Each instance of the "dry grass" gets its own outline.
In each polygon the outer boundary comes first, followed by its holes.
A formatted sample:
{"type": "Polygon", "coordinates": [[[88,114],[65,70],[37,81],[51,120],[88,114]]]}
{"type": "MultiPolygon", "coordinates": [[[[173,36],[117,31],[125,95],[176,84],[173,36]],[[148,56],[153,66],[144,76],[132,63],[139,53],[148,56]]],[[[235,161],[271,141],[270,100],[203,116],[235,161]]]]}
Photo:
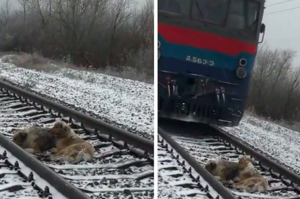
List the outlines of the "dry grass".
{"type": "MultiPolygon", "coordinates": [[[[30,54],[24,53],[14,54],[3,56],[2,60],[6,63],[11,63],[19,67],[32,70],[41,71],[49,73],[53,73],[63,68],[78,70],[83,70],[91,72],[100,73],[112,76],[144,82],[149,83],[153,83],[153,77],[152,75],[134,68],[125,66],[118,70],[118,71],[113,68],[108,66],[104,69],[92,70],[94,69],[88,69],[84,67],[79,67],[67,62],[56,60],[52,60],[44,57],[37,53],[30,54]]],[[[73,79],[77,77],[73,77],[71,73],[66,72],[66,76],[73,79]]]]}
{"type": "Polygon", "coordinates": [[[30,54],[20,53],[22,54],[17,54],[5,56],[2,58],[3,62],[10,63],[11,63],[19,67],[29,69],[40,71],[49,72],[53,72],[59,69],[60,68],[56,66],[48,59],[43,57],[36,53],[30,54]]]}
{"type": "Polygon", "coordinates": [[[117,71],[112,67],[109,66],[104,69],[98,69],[97,72],[112,76],[120,77],[121,78],[130,79],[138,81],[140,81],[148,83],[152,83],[154,82],[154,78],[152,75],[145,72],[142,72],[137,69],[130,67],[122,67],[122,69],[118,71],[117,71]]]}

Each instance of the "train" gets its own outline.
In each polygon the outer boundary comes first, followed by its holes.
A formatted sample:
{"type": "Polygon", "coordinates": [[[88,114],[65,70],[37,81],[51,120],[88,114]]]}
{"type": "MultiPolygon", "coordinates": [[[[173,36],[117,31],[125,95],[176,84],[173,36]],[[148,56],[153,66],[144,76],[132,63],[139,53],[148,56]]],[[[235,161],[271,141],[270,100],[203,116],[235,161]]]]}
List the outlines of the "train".
{"type": "Polygon", "coordinates": [[[262,22],[264,10],[265,0],[158,0],[158,117],[176,120],[201,123],[220,126],[237,126],[243,116],[248,93],[251,76],[259,43],[263,42],[266,26],[262,22]]]}

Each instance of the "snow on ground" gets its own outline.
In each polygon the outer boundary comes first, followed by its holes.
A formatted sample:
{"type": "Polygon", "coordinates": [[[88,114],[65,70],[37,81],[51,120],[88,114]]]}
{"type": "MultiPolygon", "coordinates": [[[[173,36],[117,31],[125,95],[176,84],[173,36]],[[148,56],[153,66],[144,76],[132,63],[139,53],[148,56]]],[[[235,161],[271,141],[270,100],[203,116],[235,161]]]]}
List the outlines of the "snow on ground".
{"type": "Polygon", "coordinates": [[[154,130],[153,126],[154,112],[154,86],[150,84],[91,72],[68,69],[60,69],[50,73],[41,72],[17,67],[12,64],[4,63],[0,58],[0,77],[10,82],[46,97],[60,102],[74,108],[98,117],[104,121],[112,124],[147,138],[152,139],[154,130]]]}
{"type": "Polygon", "coordinates": [[[234,136],[240,139],[246,143],[270,156],[279,163],[283,164],[293,170],[297,173],[300,173],[300,133],[283,127],[273,123],[266,121],[250,116],[245,115],[241,122],[239,126],[233,128],[227,127],[221,128],[224,130],[234,136]]]}

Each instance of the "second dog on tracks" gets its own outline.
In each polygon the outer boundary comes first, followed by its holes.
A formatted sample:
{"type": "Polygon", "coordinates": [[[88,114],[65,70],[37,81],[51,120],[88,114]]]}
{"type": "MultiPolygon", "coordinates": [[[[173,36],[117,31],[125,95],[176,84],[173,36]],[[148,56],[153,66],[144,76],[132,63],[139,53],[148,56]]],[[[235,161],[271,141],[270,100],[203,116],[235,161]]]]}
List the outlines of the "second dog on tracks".
{"type": "Polygon", "coordinates": [[[66,161],[70,163],[78,163],[82,161],[91,161],[94,155],[94,148],[92,145],[81,138],[73,131],[71,127],[64,122],[56,122],[53,127],[49,130],[50,134],[54,136],[56,138],[56,142],[55,146],[52,150],[53,153],[55,153],[53,160],[58,161],[66,161]]]}
{"type": "Polygon", "coordinates": [[[31,127],[25,127],[25,128],[18,130],[16,130],[13,136],[13,142],[15,143],[30,153],[40,153],[48,150],[54,147],[56,142],[55,141],[55,137],[48,132],[51,128],[31,127]]]}
{"type": "Polygon", "coordinates": [[[213,175],[217,180],[224,181],[229,181],[231,180],[236,181],[239,175],[239,165],[237,162],[233,162],[220,159],[222,160],[211,160],[205,165],[205,169],[213,175]]]}
{"type": "Polygon", "coordinates": [[[233,188],[253,193],[254,192],[266,192],[268,187],[268,181],[263,178],[259,172],[252,163],[251,158],[247,156],[244,156],[239,159],[239,162],[234,162],[223,160],[212,160],[208,162],[205,166],[206,170],[208,171],[217,179],[224,182],[229,182],[229,184],[233,186],[233,188]]]}
{"type": "Polygon", "coordinates": [[[239,164],[239,179],[242,180],[249,179],[247,178],[254,177],[261,177],[261,176],[260,172],[256,169],[252,163],[251,158],[248,156],[244,156],[240,158],[239,161],[238,166],[239,164]]]}
{"type": "Polygon", "coordinates": [[[256,169],[252,163],[251,158],[247,156],[243,156],[243,157],[239,159],[239,179],[240,181],[234,184],[233,187],[237,189],[240,189],[249,192],[266,192],[268,187],[268,182],[261,176],[260,172],[256,169]]]}
{"type": "Polygon", "coordinates": [[[233,188],[243,190],[251,193],[256,192],[267,192],[268,184],[267,180],[265,180],[262,176],[260,177],[251,177],[243,180],[239,182],[234,184],[233,187],[233,188]]]}

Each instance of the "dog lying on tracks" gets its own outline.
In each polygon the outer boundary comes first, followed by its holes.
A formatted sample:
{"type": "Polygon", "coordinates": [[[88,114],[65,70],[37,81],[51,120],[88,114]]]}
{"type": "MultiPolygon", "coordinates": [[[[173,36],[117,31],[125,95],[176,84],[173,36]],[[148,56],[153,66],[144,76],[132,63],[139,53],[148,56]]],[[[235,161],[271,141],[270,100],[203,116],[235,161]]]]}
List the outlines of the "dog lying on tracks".
{"type": "Polygon", "coordinates": [[[244,156],[240,158],[238,163],[239,167],[239,179],[240,181],[253,177],[261,177],[261,176],[260,172],[256,169],[252,163],[251,158],[247,156],[244,156]]]}
{"type": "Polygon", "coordinates": [[[55,137],[48,132],[51,129],[49,128],[31,127],[27,127],[20,130],[15,131],[14,135],[13,136],[13,142],[15,143],[30,153],[40,153],[48,150],[54,147],[56,142],[55,141],[55,137]]]}
{"type": "Polygon", "coordinates": [[[234,184],[233,183],[233,188],[243,190],[251,193],[256,192],[267,192],[268,186],[268,182],[262,177],[250,177],[234,184]]]}
{"type": "Polygon", "coordinates": [[[231,180],[236,181],[238,180],[239,172],[239,165],[238,163],[220,159],[221,160],[212,160],[208,162],[205,166],[205,169],[214,176],[217,180],[222,181],[229,181],[231,180]]]}
{"type": "Polygon", "coordinates": [[[244,156],[239,159],[239,162],[232,162],[224,160],[213,160],[209,162],[205,165],[206,170],[212,174],[217,179],[224,182],[230,182],[230,184],[233,184],[233,188],[243,190],[249,192],[266,192],[268,187],[268,182],[263,178],[259,172],[252,163],[250,157],[244,156]]]}
{"type": "Polygon", "coordinates": [[[250,157],[245,156],[239,159],[239,182],[234,184],[233,187],[236,189],[240,189],[249,192],[266,192],[268,188],[268,182],[262,177],[260,173],[254,166],[251,161],[250,157]]]}
{"type": "Polygon", "coordinates": [[[70,126],[63,122],[56,122],[53,127],[49,130],[50,134],[54,136],[56,140],[55,147],[51,151],[55,154],[53,160],[58,161],[66,161],[70,163],[78,163],[82,161],[91,161],[94,155],[94,148],[92,145],[81,138],[72,130],[70,126]]]}

